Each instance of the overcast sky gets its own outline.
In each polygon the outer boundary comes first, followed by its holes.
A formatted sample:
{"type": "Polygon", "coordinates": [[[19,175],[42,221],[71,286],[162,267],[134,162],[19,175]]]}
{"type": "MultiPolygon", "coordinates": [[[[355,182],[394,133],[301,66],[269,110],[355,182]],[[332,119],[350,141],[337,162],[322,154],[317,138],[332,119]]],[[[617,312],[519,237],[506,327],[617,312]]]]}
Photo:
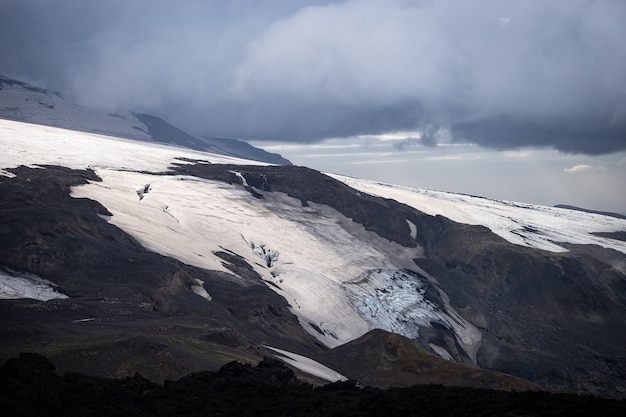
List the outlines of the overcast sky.
{"type": "Polygon", "coordinates": [[[157,114],[193,133],[241,138],[269,146],[295,162],[321,169],[336,167],[333,171],[425,187],[472,193],[470,178],[493,198],[530,199],[543,204],[562,202],[626,212],[626,153],[626,0],[413,0],[303,1],[283,0],[179,1],[137,0],[1,0],[0,5],[0,73],[70,94],[84,104],[113,110],[123,108],[157,114]],[[570,189],[562,201],[549,201],[545,181],[549,172],[555,189],[570,189]],[[519,198],[502,192],[520,189],[519,198]]]}

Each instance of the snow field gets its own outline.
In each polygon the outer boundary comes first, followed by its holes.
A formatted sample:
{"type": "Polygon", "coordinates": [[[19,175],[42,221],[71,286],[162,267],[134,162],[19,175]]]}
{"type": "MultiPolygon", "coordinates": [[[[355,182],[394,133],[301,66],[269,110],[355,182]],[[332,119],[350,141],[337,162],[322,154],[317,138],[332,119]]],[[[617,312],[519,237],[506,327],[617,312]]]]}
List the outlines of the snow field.
{"type": "Polygon", "coordinates": [[[331,176],[358,190],[386,198],[391,198],[431,215],[442,215],[456,222],[475,225],[487,226],[491,231],[512,243],[553,252],[564,252],[568,250],[558,244],[564,242],[575,244],[593,244],[619,251],[626,254],[626,242],[593,235],[592,232],[609,232],[626,231],[626,220],[603,215],[574,210],[508,201],[497,201],[479,197],[405,187],[331,174],[331,176]]]}
{"type": "Polygon", "coordinates": [[[109,168],[117,170],[163,172],[174,162],[181,164],[187,163],[176,158],[186,158],[214,163],[266,165],[258,162],[158,144],[142,142],[33,124],[0,119],[0,140],[3,148],[0,154],[0,169],[13,168],[19,165],[33,166],[40,165],[60,165],[75,169],[97,168],[109,168]]]}

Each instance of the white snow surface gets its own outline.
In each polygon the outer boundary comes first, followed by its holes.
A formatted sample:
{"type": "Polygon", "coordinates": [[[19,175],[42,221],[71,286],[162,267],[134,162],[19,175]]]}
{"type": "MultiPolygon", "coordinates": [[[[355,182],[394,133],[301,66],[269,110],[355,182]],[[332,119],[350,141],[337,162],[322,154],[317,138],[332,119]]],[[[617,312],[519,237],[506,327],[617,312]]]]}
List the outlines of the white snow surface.
{"type": "Polygon", "coordinates": [[[203,281],[199,279],[195,279],[197,285],[193,285],[191,286],[191,290],[196,294],[204,298],[209,301],[213,299],[203,286],[204,282],[203,281]]]}
{"type": "Polygon", "coordinates": [[[3,83],[0,98],[0,109],[3,115],[14,120],[28,120],[33,123],[54,126],[63,126],[70,129],[87,132],[98,133],[106,132],[113,135],[132,139],[149,141],[153,140],[146,130],[148,128],[130,112],[119,112],[108,114],[98,110],[79,106],[71,101],[66,100],[59,94],[32,86],[27,89],[23,86],[9,83],[3,83]]]}
{"type": "MultiPolygon", "coordinates": [[[[83,169],[90,168],[96,170],[109,168],[118,171],[142,171],[157,172],[164,171],[175,162],[181,164],[187,163],[175,158],[184,158],[205,161],[209,163],[242,164],[267,165],[267,164],[231,157],[153,143],[149,143],[40,125],[0,119],[0,139],[2,146],[0,154],[0,169],[15,167],[19,165],[34,166],[47,164],[64,166],[75,169],[83,169]]],[[[150,181],[135,184],[134,193],[150,182],[150,181]]]]}
{"type": "Polygon", "coordinates": [[[6,271],[0,271],[0,299],[20,299],[25,298],[34,299],[42,301],[46,301],[54,299],[59,299],[68,298],[68,296],[59,292],[54,289],[56,285],[49,281],[30,273],[21,273],[6,271]]]}
{"type": "Polygon", "coordinates": [[[565,242],[575,244],[593,244],[619,251],[626,254],[626,242],[590,234],[594,232],[609,232],[626,231],[626,220],[604,215],[553,207],[509,201],[500,201],[466,195],[406,187],[331,174],[327,174],[360,191],[398,201],[430,215],[442,215],[456,222],[488,227],[491,231],[512,243],[553,252],[564,252],[568,250],[558,243],[565,242]]]}
{"type": "Polygon", "coordinates": [[[278,358],[300,370],[307,373],[318,377],[330,382],[345,381],[349,380],[345,376],[322,364],[309,358],[287,351],[269,346],[263,346],[266,348],[278,353],[280,355],[274,355],[278,358]]]}

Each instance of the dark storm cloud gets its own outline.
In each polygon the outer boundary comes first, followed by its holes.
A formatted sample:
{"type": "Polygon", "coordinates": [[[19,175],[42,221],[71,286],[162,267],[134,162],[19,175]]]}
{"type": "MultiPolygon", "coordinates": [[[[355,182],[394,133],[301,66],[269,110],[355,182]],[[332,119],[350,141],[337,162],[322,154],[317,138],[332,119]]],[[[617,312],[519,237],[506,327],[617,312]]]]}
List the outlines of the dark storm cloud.
{"type": "Polygon", "coordinates": [[[120,7],[125,3],[114,0],[104,2],[90,2],[79,0],[47,1],[43,0],[3,0],[0,5],[0,72],[7,75],[26,78],[30,81],[42,83],[54,88],[62,88],[64,80],[64,71],[90,58],[89,54],[92,48],[86,41],[93,33],[107,29],[109,22],[123,12],[120,7]]]}
{"type": "Polygon", "coordinates": [[[125,106],[162,115],[197,132],[253,139],[312,141],[324,138],[405,130],[423,130],[423,141],[434,141],[431,132],[450,131],[453,141],[468,141],[499,149],[523,146],[551,146],[563,151],[596,154],[626,149],[626,24],[626,3],[621,0],[518,1],[376,0],[300,2],[284,0],[252,1],[54,1],[5,1],[0,8],[0,71],[70,90],[82,102],[111,108],[125,106]]]}
{"type": "Polygon", "coordinates": [[[451,130],[456,142],[465,141],[496,149],[507,149],[513,144],[519,144],[525,146],[543,146],[547,144],[556,149],[564,152],[597,155],[614,152],[626,149],[626,127],[604,125],[600,123],[584,125],[577,128],[569,128],[570,120],[561,125],[549,123],[538,125],[531,123],[513,122],[496,118],[495,120],[486,120],[474,123],[461,123],[453,125],[451,130]]]}

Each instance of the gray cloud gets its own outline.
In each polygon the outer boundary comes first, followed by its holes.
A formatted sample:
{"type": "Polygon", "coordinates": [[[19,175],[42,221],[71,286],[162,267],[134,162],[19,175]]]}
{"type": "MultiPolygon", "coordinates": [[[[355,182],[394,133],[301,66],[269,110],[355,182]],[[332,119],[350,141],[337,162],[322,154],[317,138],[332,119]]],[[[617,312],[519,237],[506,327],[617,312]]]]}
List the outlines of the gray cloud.
{"type": "Polygon", "coordinates": [[[487,0],[457,1],[364,0],[337,2],[295,2],[286,0],[248,1],[117,1],[5,1],[0,7],[0,73],[47,83],[52,87],[69,91],[84,103],[111,108],[126,106],[142,111],[157,113],[198,133],[245,138],[311,142],[324,138],[405,130],[424,130],[424,139],[433,141],[428,133],[446,129],[457,142],[467,141],[499,149],[523,146],[550,146],[563,151],[597,154],[626,149],[626,52],[626,3],[620,0],[518,1],[487,0]]]}

